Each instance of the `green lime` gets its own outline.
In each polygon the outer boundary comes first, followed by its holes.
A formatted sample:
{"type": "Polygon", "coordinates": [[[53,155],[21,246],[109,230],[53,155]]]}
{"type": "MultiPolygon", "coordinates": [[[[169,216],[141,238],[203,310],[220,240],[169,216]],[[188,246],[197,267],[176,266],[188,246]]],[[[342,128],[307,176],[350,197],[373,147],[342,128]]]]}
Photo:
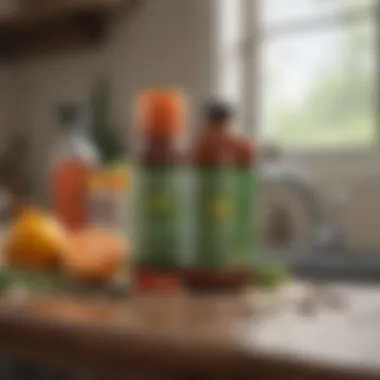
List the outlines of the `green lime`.
{"type": "Polygon", "coordinates": [[[263,268],[259,269],[257,277],[258,279],[258,284],[265,287],[276,287],[280,286],[286,282],[289,277],[289,272],[286,266],[278,264],[274,264],[263,268]]]}

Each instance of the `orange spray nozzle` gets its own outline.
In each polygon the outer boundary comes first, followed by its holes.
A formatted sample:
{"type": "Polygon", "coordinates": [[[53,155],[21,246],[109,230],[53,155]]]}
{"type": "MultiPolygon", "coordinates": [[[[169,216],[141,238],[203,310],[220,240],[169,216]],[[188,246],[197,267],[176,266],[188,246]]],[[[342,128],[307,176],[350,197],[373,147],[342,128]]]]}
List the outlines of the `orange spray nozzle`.
{"type": "Polygon", "coordinates": [[[139,112],[138,117],[139,125],[143,132],[144,133],[150,135],[169,135],[177,133],[183,128],[186,111],[186,102],[184,96],[181,92],[174,90],[157,89],[144,92],[139,98],[138,107],[139,112]]]}

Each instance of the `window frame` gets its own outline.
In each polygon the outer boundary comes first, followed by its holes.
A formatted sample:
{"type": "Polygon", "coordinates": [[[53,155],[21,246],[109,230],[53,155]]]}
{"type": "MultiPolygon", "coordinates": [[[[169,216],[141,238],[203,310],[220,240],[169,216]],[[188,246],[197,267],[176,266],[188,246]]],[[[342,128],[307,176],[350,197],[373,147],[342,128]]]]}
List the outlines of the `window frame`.
{"type": "Polygon", "coordinates": [[[241,9],[242,33],[237,50],[241,60],[242,73],[240,80],[240,105],[242,113],[242,124],[244,128],[244,132],[249,134],[253,139],[257,140],[262,116],[261,102],[262,86],[262,44],[269,38],[276,38],[280,36],[295,34],[304,31],[315,31],[347,25],[353,23],[368,20],[373,17],[376,24],[376,54],[377,66],[376,115],[376,138],[369,144],[361,147],[353,145],[321,147],[287,148],[280,146],[286,153],[299,155],[310,154],[346,152],[353,153],[360,153],[377,152],[380,147],[380,1],[375,1],[373,5],[357,7],[344,11],[312,17],[294,19],[269,26],[263,26],[261,20],[262,0],[253,1],[235,0],[242,2],[241,9]]]}
{"type": "MultiPolygon", "coordinates": [[[[288,254],[282,250],[264,256],[263,261],[274,262],[272,261],[285,262],[296,276],[321,280],[372,281],[379,278],[380,270],[380,259],[377,252],[359,250],[360,256],[356,249],[349,249],[345,250],[320,252],[312,250],[305,255],[304,249],[300,253],[292,249],[288,254]],[[366,270],[351,271],[358,263],[368,267],[366,270]],[[329,257],[334,260],[332,264],[327,261],[329,257]],[[324,262],[324,269],[319,265],[324,262]]],[[[245,7],[241,15],[242,35],[235,50],[241,57],[242,76],[240,80],[240,103],[242,131],[255,140],[257,136],[257,128],[260,124],[261,116],[261,71],[262,67],[261,58],[261,46],[263,38],[263,31],[260,24],[260,3],[266,0],[235,0],[234,1],[244,1],[245,7]]],[[[339,157],[340,162],[345,162],[345,156],[354,161],[360,157],[359,163],[364,161],[364,165],[349,166],[348,172],[356,176],[358,167],[368,175],[372,175],[372,170],[376,171],[380,144],[380,1],[378,0],[374,4],[375,16],[377,23],[377,38],[376,45],[378,65],[377,79],[378,97],[377,118],[379,126],[377,130],[377,138],[372,146],[360,147],[351,146],[338,147],[300,149],[285,151],[287,157],[295,158],[299,161],[314,155],[325,160],[331,157],[339,157]],[[367,167],[369,162],[374,164],[367,167]]],[[[213,91],[216,95],[220,95],[219,91],[221,79],[216,69],[213,75],[213,91]]],[[[216,22],[215,15],[220,4],[220,0],[213,0],[212,22],[216,22]]],[[[220,64],[220,50],[218,54],[213,54],[212,63],[217,69],[220,64]]],[[[217,37],[217,32],[211,37],[214,42],[217,37]]],[[[342,178],[346,177],[348,173],[343,173],[342,178]]],[[[349,21],[345,17],[344,22],[349,21]]],[[[335,174],[336,169],[332,168],[335,174]]]]}

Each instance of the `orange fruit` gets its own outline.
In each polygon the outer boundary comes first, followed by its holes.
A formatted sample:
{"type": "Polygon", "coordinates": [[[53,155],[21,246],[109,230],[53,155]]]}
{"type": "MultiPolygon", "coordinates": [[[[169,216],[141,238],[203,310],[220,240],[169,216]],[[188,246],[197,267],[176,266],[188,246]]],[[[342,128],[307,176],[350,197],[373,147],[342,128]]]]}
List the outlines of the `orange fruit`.
{"type": "Polygon", "coordinates": [[[22,211],[11,226],[6,236],[4,250],[4,256],[5,262],[12,266],[27,269],[35,269],[47,271],[56,271],[60,269],[63,258],[69,248],[69,240],[65,230],[55,218],[35,208],[29,208],[22,211]]]}
{"type": "Polygon", "coordinates": [[[124,263],[126,255],[127,248],[125,239],[113,231],[104,229],[93,228],[84,230],[73,235],[71,239],[70,250],[65,256],[65,267],[77,280],[88,283],[105,283],[111,281],[124,263]]]}

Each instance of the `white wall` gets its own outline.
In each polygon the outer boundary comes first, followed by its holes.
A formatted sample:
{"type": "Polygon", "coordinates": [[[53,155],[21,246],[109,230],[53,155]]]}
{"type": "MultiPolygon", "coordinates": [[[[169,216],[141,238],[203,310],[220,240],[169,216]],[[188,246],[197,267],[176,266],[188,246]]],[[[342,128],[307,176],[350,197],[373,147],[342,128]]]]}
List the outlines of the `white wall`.
{"type": "Polygon", "coordinates": [[[9,131],[11,127],[12,119],[13,93],[11,84],[12,80],[12,72],[11,68],[7,65],[2,64],[0,67],[0,151],[3,149],[6,142],[9,131]]]}
{"type": "Polygon", "coordinates": [[[153,86],[169,85],[181,88],[187,91],[195,104],[201,102],[210,89],[210,66],[208,62],[209,51],[207,50],[210,30],[211,26],[208,17],[212,1],[208,0],[148,0],[146,4],[146,8],[128,21],[116,23],[111,36],[112,40],[108,54],[110,58],[114,83],[115,97],[115,114],[119,122],[123,123],[128,119],[129,107],[135,97],[142,89],[153,86]]]}
{"type": "Polygon", "coordinates": [[[94,75],[98,66],[98,52],[90,51],[42,57],[34,59],[24,60],[14,65],[13,72],[14,80],[12,84],[14,89],[13,118],[15,125],[27,131],[31,148],[31,156],[30,169],[33,176],[33,187],[37,195],[37,199],[43,202],[47,199],[48,170],[49,158],[52,154],[57,130],[54,110],[59,102],[70,100],[86,101],[94,75]]]}
{"type": "Polygon", "coordinates": [[[329,199],[333,193],[342,189],[347,193],[347,200],[342,215],[331,215],[332,220],[340,225],[346,236],[348,247],[359,250],[379,250],[380,246],[380,151],[375,149],[365,151],[345,150],[333,152],[320,152],[292,155],[291,159],[301,164],[314,178],[319,192],[324,199],[329,199]]]}
{"type": "Polygon", "coordinates": [[[33,149],[31,167],[35,182],[34,186],[39,200],[43,202],[48,198],[48,159],[56,131],[52,109],[58,102],[72,99],[85,100],[89,94],[91,86],[98,73],[105,71],[110,74],[113,92],[112,107],[114,121],[127,140],[131,129],[131,105],[135,95],[144,88],[159,85],[170,85],[185,89],[196,105],[202,101],[211,87],[208,60],[208,33],[211,26],[207,19],[211,1],[199,0],[146,0],[142,7],[128,17],[120,14],[110,21],[109,37],[102,48],[49,55],[23,60],[14,64],[12,69],[14,82],[12,84],[15,94],[13,103],[14,121],[28,131],[33,149]]]}

